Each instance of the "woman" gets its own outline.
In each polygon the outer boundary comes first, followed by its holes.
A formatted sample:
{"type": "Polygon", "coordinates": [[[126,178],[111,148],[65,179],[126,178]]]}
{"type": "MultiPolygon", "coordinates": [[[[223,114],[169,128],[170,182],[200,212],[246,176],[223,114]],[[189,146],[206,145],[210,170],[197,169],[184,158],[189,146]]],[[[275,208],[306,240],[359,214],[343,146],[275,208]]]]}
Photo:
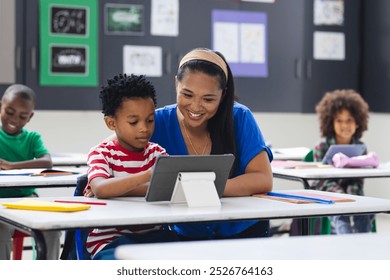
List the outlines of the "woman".
{"type": "MultiPolygon", "coordinates": [[[[236,159],[225,189],[224,196],[247,196],[257,193],[264,193],[272,190],[272,171],[269,163],[273,158],[272,153],[266,145],[260,130],[250,110],[245,106],[235,102],[234,81],[230,68],[221,54],[208,49],[194,49],[185,55],[180,62],[176,78],[177,104],[167,106],[156,111],[155,118],[155,130],[151,140],[163,146],[169,155],[185,155],[234,154],[236,159]]],[[[225,238],[250,237],[269,236],[269,221],[251,221],[229,222],[209,224],[185,224],[175,225],[171,227],[179,236],[183,240],[216,239],[225,238]]]]}

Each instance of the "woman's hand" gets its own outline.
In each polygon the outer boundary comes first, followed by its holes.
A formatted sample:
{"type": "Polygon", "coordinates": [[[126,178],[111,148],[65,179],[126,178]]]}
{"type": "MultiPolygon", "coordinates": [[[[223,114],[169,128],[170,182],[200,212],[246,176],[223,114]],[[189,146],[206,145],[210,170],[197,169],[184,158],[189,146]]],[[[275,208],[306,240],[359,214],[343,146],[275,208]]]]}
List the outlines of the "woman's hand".
{"type": "Polygon", "coordinates": [[[268,192],[272,190],[273,182],[273,178],[272,171],[269,160],[267,152],[264,150],[257,155],[250,161],[245,170],[245,174],[229,179],[227,182],[224,193],[224,196],[247,196],[260,193],[264,193],[268,192]]]}

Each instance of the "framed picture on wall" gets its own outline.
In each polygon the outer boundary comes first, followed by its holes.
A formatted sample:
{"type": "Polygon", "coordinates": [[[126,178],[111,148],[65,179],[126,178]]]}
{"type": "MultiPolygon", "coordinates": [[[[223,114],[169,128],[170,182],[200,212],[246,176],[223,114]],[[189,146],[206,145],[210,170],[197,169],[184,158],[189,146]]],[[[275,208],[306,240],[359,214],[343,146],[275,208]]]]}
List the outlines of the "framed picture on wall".
{"type": "Polygon", "coordinates": [[[62,36],[66,35],[71,36],[88,36],[88,19],[89,11],[88,7],[69,7],[57,5],[51,5],[50,8],[50,34],[53,36],[57,35],[62,36]]]}
{"type": "Polygon", "coordinates": [[[342,26],[344,23],[344,0],[314,0],[314,9],[313,13],[314,17],[313,20],[315,25],[335,25],[342,26]]]}
{"type": "Polygon", "coordinates": [[[144,5],[124,4],[106,4],[104,9],[105,27],[105,35],[144,35],[144,5]]]}

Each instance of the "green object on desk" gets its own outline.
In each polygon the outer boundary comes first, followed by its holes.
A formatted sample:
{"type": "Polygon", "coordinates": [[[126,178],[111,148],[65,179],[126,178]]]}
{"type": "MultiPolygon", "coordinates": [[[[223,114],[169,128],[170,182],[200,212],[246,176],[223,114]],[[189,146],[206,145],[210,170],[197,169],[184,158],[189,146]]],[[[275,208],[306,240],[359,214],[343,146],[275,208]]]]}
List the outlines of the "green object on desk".
{"type": "Polygon", "coordinates": [[[310,150],[306,155],[303,160],[305,162],[314,162],[314,151],[312,150],[310,150]]]}

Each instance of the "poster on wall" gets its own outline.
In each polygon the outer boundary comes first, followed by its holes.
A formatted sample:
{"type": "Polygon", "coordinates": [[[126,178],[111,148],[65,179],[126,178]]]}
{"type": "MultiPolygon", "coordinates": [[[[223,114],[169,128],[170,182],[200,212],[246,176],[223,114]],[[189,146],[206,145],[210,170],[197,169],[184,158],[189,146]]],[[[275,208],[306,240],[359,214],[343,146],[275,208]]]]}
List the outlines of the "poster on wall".
{"type": "Polygon", "coordinates": [[[314,59],[319,60],[345,60],[345,34],[341,32],[329,32],[315,31],[313,38],[314,38],[313,47],[314,52],[313,55],[314,59]]]}
{"type": "Polygon", "coordinates": [[[87,8],[83,7],[77,8],[70,7],[58,6],[53,5],[50,9],[50,31],[52,35],[60,35],[83,36],[87,36],[87,20],[88,12],[87,8]]]}
{"type": "Polygon", "coordinates": [[[212,48],[217,51],[221,52],[225,57],[230,66],[233,73],[236,77],[268,77],[267,40],[267,14],[260,12],[230,11],[221,10],[212,10],[212,48]]]}
{"type": "Polygon", "coordinates": [[[178,36],[179,32],[179,0],[152,0],[151,5],[151,34],[157,36],[178,36]]]}
{"type": "Polygon", "coordinates": [[[40,30],[40,69],[39,81],[41,86],[98,86],[98,77],[97,60],[98,56],[97,35],[97,0],[80,0],[75,4],[71,4],[66,0],[40,0],[40,12],[39,16],[40,30]]]}
{"type": "Polygon", "coordinates": [[[124,4],[106,4],[104,9],[105,25],[105,35],[144,35],[144,5],[124,4]]]}
{"type": "Polygon", "coordinates": [[[86,59],[88,55],[87,50],[88,46],[74,46],[58,45],[54,45],[50,47],[50,52],[52,56],[51,59],[51,65],[50,74],[82,74],[87,75],[88,70],[87,65],[87,59],[86,59]]]}
{"type": "Polygon", "coordinates": [[[125,45],[123,48],[123,69],[124,73],[130,74],[141,75],[145,75],[148,77],[162,77],[162,48],[158,46],[139,46],[125,45]]]}
{"type": "Polygon", "coordinates": [[[314,3],[314,20],[313,20],[315,25],[338,25],[340,26],[344,24],[344,0],[315,0],[314,3]]]}

